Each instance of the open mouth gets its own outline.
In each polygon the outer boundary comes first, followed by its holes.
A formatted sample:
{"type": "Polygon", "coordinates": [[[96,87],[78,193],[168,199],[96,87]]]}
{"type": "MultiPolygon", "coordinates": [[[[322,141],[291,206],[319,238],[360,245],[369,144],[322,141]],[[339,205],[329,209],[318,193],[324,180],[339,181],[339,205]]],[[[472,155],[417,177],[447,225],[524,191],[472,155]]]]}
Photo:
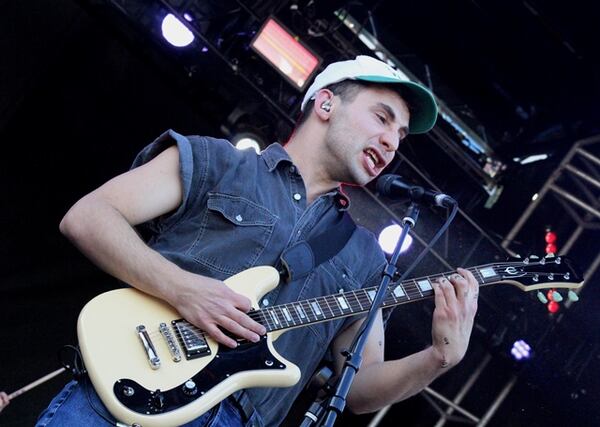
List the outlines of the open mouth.
{"type": "Polygon", "coordinates": [[[383,160],[381,159],[376,151],[370,148],[369,148],[364,151],[366,155],[367,161],[370,167],[375,170],[377,168],[378,168],[384,164],[383,160]]]}

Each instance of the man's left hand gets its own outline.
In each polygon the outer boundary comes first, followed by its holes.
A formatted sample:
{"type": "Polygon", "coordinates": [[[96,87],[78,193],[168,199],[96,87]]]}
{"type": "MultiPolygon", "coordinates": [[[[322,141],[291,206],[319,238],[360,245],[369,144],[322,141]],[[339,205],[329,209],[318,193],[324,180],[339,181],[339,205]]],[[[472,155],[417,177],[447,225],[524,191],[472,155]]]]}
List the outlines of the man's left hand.
{"type": "Polygon", "coordinates": [[[434,284],[435,300],[435,310],[433,316],[432,332],[433,350],[439,360],[440,368],[449,368],[457,364],[464,356],[467,349],[477,308],[478,293],[479,289],[478,283],[470,271],[459,268],[456,273],[441,279],[434,284]]]}

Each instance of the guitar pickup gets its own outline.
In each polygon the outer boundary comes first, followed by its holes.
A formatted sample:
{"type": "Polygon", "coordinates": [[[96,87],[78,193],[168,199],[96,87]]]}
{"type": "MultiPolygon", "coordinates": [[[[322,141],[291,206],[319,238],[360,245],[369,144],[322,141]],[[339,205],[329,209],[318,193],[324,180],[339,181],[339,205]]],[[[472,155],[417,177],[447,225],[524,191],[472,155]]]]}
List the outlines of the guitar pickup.
{"type": "Polygon", "coordinates": [[[188,322],[182,319],[178,319],[171,322],[176,331],[176,335],[179,341],[180,345],[184,352],[187,360],[203,357],[212,354],[203,332],[188,322]]]}

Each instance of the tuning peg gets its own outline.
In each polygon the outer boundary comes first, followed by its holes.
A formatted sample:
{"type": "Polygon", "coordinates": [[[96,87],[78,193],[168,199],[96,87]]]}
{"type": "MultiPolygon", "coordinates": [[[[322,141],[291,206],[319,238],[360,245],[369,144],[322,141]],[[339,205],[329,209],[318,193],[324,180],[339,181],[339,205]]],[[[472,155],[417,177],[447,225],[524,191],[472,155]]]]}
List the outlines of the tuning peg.
{"type": "Polygon", "coordinates": [[[555,257],[554,253],[551,252],[549,253],[544,257],[547,258],[553,258],[555,257]]]}
{"type": "Polygon", "coordinates": [[[542,265],[545,265],[546,261],[546,258],[541,258],[539,263],[542,265]]]}
{"type": "Polygon", "coordinates": [[[541,303],[546,304],[548,301],[545,295],[540,291],[537,292],[537,297],[541,303]]]}
{"type": "Polygon", "coordinates": [[[561,302],[563,299],[562,295],[559,292],[555,291],[553,292],[552,293],[552,297],[555,302],[561,302]]]}
{"type": "Polygon", "coordinates": [[[527,257],[523,260],[523,264],[527,265],[527,263],[528,265],[530,261],[529,257],[527,257]]]}
{"type": "Polygon", "coordinates": [[[573,302],[577,302],[579,299],[578,295],[572,290],[569,290],[568,293],[568,299],[573,302]]]}

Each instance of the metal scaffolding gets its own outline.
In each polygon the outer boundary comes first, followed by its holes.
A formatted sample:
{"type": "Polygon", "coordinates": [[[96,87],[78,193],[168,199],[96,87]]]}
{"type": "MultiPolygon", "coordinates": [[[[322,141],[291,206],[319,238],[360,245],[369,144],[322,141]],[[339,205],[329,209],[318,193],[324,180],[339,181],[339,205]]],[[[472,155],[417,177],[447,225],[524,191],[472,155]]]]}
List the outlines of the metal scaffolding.
{"type": "MultiPolygon", "coordinates": [[[[519,235],[532,221],[536,213],[552,203],[556,206],[556,201],[566,214],[559,218],[567,218],[572,232],[564,244],[559,247],[559,255],[567,255],[574,251],[577,245],[585,245],[580,250],[592,258],[578,257],[585,278],[589,280],[600,265],[600,248],[596,235],[600,227],[600,135],[577,141],[558,167],[551,175],[539,191],[537,197],[529,205],[502,242],[502,247],[514,256],[515,252],[511,247],[519,235]]],[[[576,291],[581,292],[582,287],[576,291]]],[[[571,302],[566,303],[567,308],[571,302]]]]}

